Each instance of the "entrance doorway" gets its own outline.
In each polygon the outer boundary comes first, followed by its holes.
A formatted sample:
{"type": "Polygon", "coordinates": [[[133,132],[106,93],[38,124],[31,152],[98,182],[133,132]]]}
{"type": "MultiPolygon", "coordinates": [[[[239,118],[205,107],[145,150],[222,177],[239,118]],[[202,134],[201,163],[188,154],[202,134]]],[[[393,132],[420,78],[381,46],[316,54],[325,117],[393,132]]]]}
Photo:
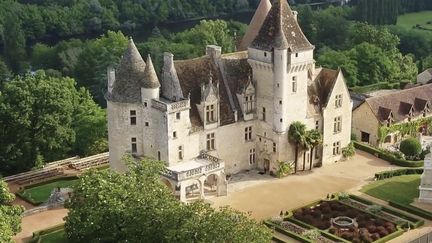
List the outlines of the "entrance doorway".
{"type": "Polygon", "coordinates": [[[370,134],[362,131],[361,134],[361,141],[363,142],[370,143],[370,134]]]}
{"type": "Polygon", "coordinates": [[[264,173],[266,174],[270,172],[270,160],[266,159],[264,159],[264,173]]]}

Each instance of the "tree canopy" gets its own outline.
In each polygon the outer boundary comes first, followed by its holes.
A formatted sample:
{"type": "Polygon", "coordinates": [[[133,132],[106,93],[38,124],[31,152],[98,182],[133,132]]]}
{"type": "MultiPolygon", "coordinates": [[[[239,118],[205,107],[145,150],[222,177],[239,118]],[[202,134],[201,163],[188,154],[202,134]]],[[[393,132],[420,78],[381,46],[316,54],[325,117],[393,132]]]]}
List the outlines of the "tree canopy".
{"type": "Polygon", "coordinates": [[[160,173],[164,167],[162,162],[148,159],[138,162],[130,158],[125,158],[130,167],[126,174],[121,174],[111,170],[91,171],[85,174],[75,188],[70,202],[66,206],[70,211],[66,219],[65,230],[68,238],[75,241],[93,242],[231,242],[235,243],[250,242],[269,242],[271,238],[271,230],[249,218],[244,214],[228,208],[215,209],[200,201],[189,204],[181,204],[160,180],[160,173]]]}
{"type": "Polygon", "coordinates": [[[14,242],[11,238],[16,234],[21,231],[21,216],[25,209],[21,206],[13,206],[11,205],[15,198],[14,194],[10,193],[7,185],[4,181],[0,180],[0,219],[1,217],[0,224],[0,242],[10,243],[14,242]]]}
{"type": "Polygon", "coordinates": [[[63,158],[68,155],[77,153],[83,155],[101,152],[87,150],[96,142],[106,139],[107,131],[105,119],[105,112],[95,104],[88,92],[84,88],[77,90],[74,79],[47,76],[42,70],[33,74],[28,74],[24,76],[18,76],[11,81],[6,83],[0,94],[0,172],[7,174],[28,170],[44,161],[51,161],[63,158]]]}

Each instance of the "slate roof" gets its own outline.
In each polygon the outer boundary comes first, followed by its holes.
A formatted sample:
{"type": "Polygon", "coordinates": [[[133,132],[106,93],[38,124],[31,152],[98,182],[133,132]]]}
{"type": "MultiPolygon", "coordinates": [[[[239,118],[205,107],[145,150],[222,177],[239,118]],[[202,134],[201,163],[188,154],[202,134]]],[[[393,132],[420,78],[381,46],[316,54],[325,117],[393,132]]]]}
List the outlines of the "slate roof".
{"type": "Polygon", "coordinates": [[[316,113],[319,113],[321,109],[327,106],[329,99],[335,85],[338,76],[340,71],[322,68],[316,70],[318,73],[313,81],[308,87],[309,104],[315,106],[316,113]]]}
{"type": "Polygon", "coordinates": [[[396,122],[405,120],[409,116],[411,109],[413,112],[412,116],[418,116],[422,114],[427,105],[431,106],[432,98],[432,84],[428,84],[426,85],[420,86],[409,89],[398,91],[384,95],[367,98],[366,101],[379,121],[384,122],[388,119],[389,111],[391,111],[393,118],[396,122]]]}
{"type": "Polygon", "coordinates": [[[290,48],[293,52],[304,50],[313,49],[314,47],[307,39],[303,33],[293,13],[286,0],[275,0],[257,36],[250,46],[253,48],[261,50],[270,51],[275,48],[278,49],[283,49],[290,48]]]}
{"type": "Polygon", "coordinates": [[[127,50],[126,50],[118,67],[116,70],[116,78],[114,83],[112,92],[107,94],[107,99],[114,102],[129,103],[139,103],[141,100],[141,92],[140,87],[142,87],[142,81],[146,78],[145,74],[146,64],[141,56],[132,39],[130,39],[127,50]]]}
{"type": "Polygon", "coordinates": [[[271,6],[270,0],[261,0],[261,1],[255,12],[255,13],[247,29],[247,31],[241,42],[240,46],[239,47],[239,51],[245,51],[254,40],[258,34],[270,10],[272,5],[271,6]]]}
{"type": "Polygon", "coordinates": [[[428,69],[421,73],[417,76],[417,83],[423,84],[427,84],[432,82],[432,68],[431,68],[429,69],[428,69]]]}
{"type": "Polygon", "coordinates": [[[146,68],[145,69],[144,74],[141,81],[140,82],[142,86],[142,88],[151,89],[158,88],[160,87],[160,83],[153,65],[150,55],[148,55],[146,68]]]}
{"type": "MultiPolygon", "coordinates": [[[[235,123],[234,110],[238,110],[238,119],[241,120],[243,116],[236,94],[248,85],[252,70],[247,60],[248,57],[247,52],[238,52],[222,55],[219,63],[208,56],[204,56],[199,58],[174,62],[182,90],[184,95],[191,94],[191,112],[190,114],[192,125],[196,127],[202,127],[203,124],[196,106],[201,100],[201,85],[209,82],[210,70],[213,77],[213,83],[219,83],[219,92],[221,101],[220,105],[221,121],[221,126],[235,123]],[[233,97],[234,107],[230,107],[229,96],[233,97]],[[224,77],[228,88],[225,86],[224,77]]],[[[311,112],[314,114],[320,114],[322,108],[327,106],[328,100],[336,82],[339,73],[337,70],[323,69],[317,69],[318,74],[309,86],[308,92],[311,112]]]]}

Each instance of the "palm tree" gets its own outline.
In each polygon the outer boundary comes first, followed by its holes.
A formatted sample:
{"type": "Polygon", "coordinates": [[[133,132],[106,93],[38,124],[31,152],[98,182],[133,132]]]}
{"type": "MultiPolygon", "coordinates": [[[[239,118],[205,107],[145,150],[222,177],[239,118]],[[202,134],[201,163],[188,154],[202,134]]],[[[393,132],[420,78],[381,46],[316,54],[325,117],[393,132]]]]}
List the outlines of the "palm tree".
{"type": "Polygon", "coordinates": [[[288,137],[291,142],[295,144],[295,164],[294,173],[297,173],[298,159],[299,148],[304,148],[306,144],[306,125],[302,123],[297,121],[298,122],[293,122],[290,126],[288,133],[288,137]]]}
{"type": "Polygon", "coordinates": [[[308,146],[311,150],[310,157],[310,170],[312,170],[312,167],[314,150],[318,145],[322,144],[322,136],[320,132],[318,130],[314,129],[306,132],[306,142],[308,146]]]}

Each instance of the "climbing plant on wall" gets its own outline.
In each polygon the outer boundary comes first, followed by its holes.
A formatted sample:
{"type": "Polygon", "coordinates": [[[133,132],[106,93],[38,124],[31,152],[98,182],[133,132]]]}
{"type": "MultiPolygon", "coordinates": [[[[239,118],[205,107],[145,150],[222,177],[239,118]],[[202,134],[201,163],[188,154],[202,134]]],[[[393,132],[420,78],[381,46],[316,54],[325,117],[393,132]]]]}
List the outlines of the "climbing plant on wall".
{"type": "Polygon", "coordinates": [[[399,132],[402,137],[406,136],[407,135],[416,136],[416,133],[419,131],[420,127],[426,125],[429,132],[431,132],[432,130],[432,117],[427,117],[429,118],[423,118],[413,121],[404,123],[394,124],[388,127],[386,126],[382,126],[379,128],[378,135],[380,143],[383,143],[386,137],[390,134],[394,133],[399,132]]]}

